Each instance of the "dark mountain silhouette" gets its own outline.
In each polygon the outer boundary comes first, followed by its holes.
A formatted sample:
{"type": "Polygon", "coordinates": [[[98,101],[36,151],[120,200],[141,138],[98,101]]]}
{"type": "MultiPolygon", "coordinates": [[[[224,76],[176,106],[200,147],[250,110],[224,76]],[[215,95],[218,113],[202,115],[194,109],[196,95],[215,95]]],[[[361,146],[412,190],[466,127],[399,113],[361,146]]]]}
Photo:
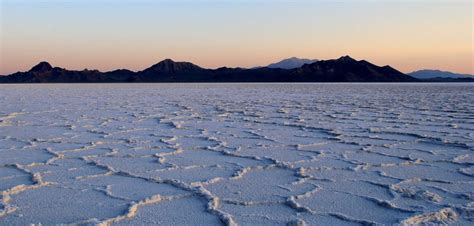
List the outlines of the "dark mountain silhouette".
{"type": "Polygon", "coordinates": [[[91,82],[105,82],[110,79],[105,75],[108,73],[102,73],[96,70],[70,71],[62,68],[56,67],[53,68],[49,63],[45,62],[41,62],[30,70],[26,72],[18,72],[8,76],[0,78],[0,82],[21,83],[68,83],[91,82]]]}
{"type": "Polygon", "coordinates": [[[444,78],[451,78],[455,79],[466,78],[470,78],[474,79],[474,75],[465,74],[461,74],[444,71],[436,70],[420,70],[408,74],[411,76],[420,79],[425,79],[444,78]]]}
{"type": "Polygon", "coordinates": [[[35,66],[29,71],[34,72],[40,73],[49,71],[53,69],[53,67],[47,62],[40,62],[39,64],[35,66]]]}
{"type": "Polygon", "coordinates": [[[160,62],[142,71],[136,72],[124,69],[107,72],[102,72],[95,70],[72,71],[57,67],[53,67],[48,63],[42,62],[26,72],[18,72],[8,76],[4,76],[0,77],[0,82],[7,83],[90,83],[113,82],[415,82],[419,80],[402,73],[388,66],[380,67],[365,61],[357,61],[348,56],[333,60],[319,61],[309,64],[305,64],[301,67],[294,69],[286,69],[265,67],[252,69],[234,68],[205,69],[191,63],[185,62],[175,62],[169,59],[160,62]]]}
{"type": "Polygon", "coordinates": [[[297,77],[304,80],[310,74],[312,78],[316,78],[321,82],[331,82],[335,81],[354,82],[400,82],[415,81],[417,80],[400,72],[389,66],[379,67],[364,60],[358,61],[348,56],[345,56],[335,60],[319,61],[312,64],[307,64],[297,69],[292,72],[293,77],[297,77]]]}
{"type": "Polygon", "coordinates": [[[209,74],[208,70],[202,68],[198,66],[188,62],[175,62],[170,59],[166,59],[144,70],[137,73],[137,79],[141,81],[148,82],[173,82],[198,80],[202,79],[202,76],[209,74]]]}
{"type": "Polygon", "coordinates": [[[317,60],[305,59],[293,57],[291,58],[285,59],[276,63],[271,64],[266,67],[271,68],[275,68],[288,69],[292,69],[299,68],[306,64],[311,64],[315,62],[317,62],[317,60]]]}
{"type": "Polygon", "coordinates": [[[199,71],[204,70],[204,69],[198,66],[188,62],[175,62],[171,59],[167,59],[160,62],[141,72],[141,73],[154,76],[157,75],[165,75],[163,74],[169,75],[199,71]]]}

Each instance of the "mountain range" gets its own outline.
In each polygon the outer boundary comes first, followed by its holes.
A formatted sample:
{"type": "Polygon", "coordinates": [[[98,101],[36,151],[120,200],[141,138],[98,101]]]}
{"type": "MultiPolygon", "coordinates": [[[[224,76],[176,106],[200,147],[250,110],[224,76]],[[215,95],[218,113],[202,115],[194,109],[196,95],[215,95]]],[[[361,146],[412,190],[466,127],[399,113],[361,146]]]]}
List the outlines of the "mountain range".
{"type": "Polygon", "coordinates": [[[430,79],[443,78],[460,79],[469,78],[474,79],[474,75],[466,74],[461,74],[444,71],[436,70],[420,70],[407,74],[415,78],[420,79],[430,79]]]}
{"type": "Polygon", "coordinates": [[[209,69],[203,68],[188,62],[178,62],[168,59],[162,61],[142,71],[135,72],[128,70],[118,70],[106,72],[102,72],[95,70],[90,70],[74,71],[52,66],[46,62],[42,62],[25,72],[19,72],[6,76],[0,77],[0,82],[7,83],[89,83],[112,82],[412,82],[417,80],[396,70],[389,66],[380,67],[363,60],[358,61],[348,56],[345,56],[338,59],[330,60],[318,61],[308,64],[303,64],[301,67],[288,69],[264,67],[251,69],[222,67],[217,69],[209,69]]]}
{"type": "Polygon", "coordinates": [[[164,60],[144,70],[136,72],[124,69],[105,72],[101,72],[97,70],[88,70],[76,71],[52,66],[46,62],[42,62],[25,72],[19,72],[6,76],[0,76],[0,83],[103,83],[146,82],[416,82],[420,80],[405,74],[389,66],[378,66],[364,60],[355,60],[347,55],[337,59],[320,61],[292,58],[269,66],[249,69],[224,67],[216,69],[207,69],[188,62],[176,62],[170,59],[164,60]]]}

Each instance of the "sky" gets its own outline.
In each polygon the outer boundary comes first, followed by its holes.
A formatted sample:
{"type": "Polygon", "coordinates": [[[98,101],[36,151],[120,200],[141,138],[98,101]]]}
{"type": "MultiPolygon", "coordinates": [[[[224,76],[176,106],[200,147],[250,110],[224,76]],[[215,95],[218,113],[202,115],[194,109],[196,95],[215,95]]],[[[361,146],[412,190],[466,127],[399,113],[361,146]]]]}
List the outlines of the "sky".
{"type": "Polygon", "coordinates": [[[77,70],[87,69],[98,69],[102,71],[125,68],[137,71],[142,70],[168,57],[177,61],[189,61],[206,68],[231,67],[251,67],[269,64],[285,58],[296,57],[325,60],[347,55],[360,60],[364,59],[379,65],[390,65],[406,73],[421,69],[435,69],[474,74],[474,37],[473,0],[174,0],[0,0],[0,74],[8,74],[18,71],[25,71],[41,61],[48,61],[54,66],[77,70]]]}

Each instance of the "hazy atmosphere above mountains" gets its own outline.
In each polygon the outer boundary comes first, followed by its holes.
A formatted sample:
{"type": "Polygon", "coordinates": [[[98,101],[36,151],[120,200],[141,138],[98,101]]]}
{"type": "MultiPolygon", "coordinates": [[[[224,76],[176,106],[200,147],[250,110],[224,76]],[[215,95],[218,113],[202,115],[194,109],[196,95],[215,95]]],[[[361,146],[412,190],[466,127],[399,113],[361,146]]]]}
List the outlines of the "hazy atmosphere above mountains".
{"type": "Polygon", "coordinates": [[[0,0],[0,46],[0,74],[5,75],[20,71],[26,71],[42,60],[72,70],[95,69],[107,71],[123,68],[138,71],[164,59],[169,58],[179,61],[192,62],[205,68],[234,67],[252,68],[267,65],[294,56],[299,58],[325,60],[349,55],[357,59],[365,59],[377,65],[389,65],[407,74],[422,69],[435,69],[465,74],[474,74],[473,63],[473,51],[472,18],[473,4],[471,0],[407,1],[385,1],[348,0],[336,1],[321,0],[307,1],[300,0],[290,1],[248,0],[239,1],[217,0],[160,0],[156,1],[146,0],[67,0],[0,0]]]}

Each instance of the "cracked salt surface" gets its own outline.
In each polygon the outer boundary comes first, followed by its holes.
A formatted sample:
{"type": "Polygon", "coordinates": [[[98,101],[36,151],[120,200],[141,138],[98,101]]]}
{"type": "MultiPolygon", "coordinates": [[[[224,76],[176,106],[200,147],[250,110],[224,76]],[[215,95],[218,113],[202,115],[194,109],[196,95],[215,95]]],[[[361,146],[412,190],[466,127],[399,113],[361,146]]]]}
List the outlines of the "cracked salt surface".
{"type": "Polygon", "coordinates": [[[345,225],[368,224],[444,224],[473,225],[474,216],[474,86],[467,84],[122,84],[64,85],[0,85],[0,225],[57,224],[134,225],[345,225]]]}

